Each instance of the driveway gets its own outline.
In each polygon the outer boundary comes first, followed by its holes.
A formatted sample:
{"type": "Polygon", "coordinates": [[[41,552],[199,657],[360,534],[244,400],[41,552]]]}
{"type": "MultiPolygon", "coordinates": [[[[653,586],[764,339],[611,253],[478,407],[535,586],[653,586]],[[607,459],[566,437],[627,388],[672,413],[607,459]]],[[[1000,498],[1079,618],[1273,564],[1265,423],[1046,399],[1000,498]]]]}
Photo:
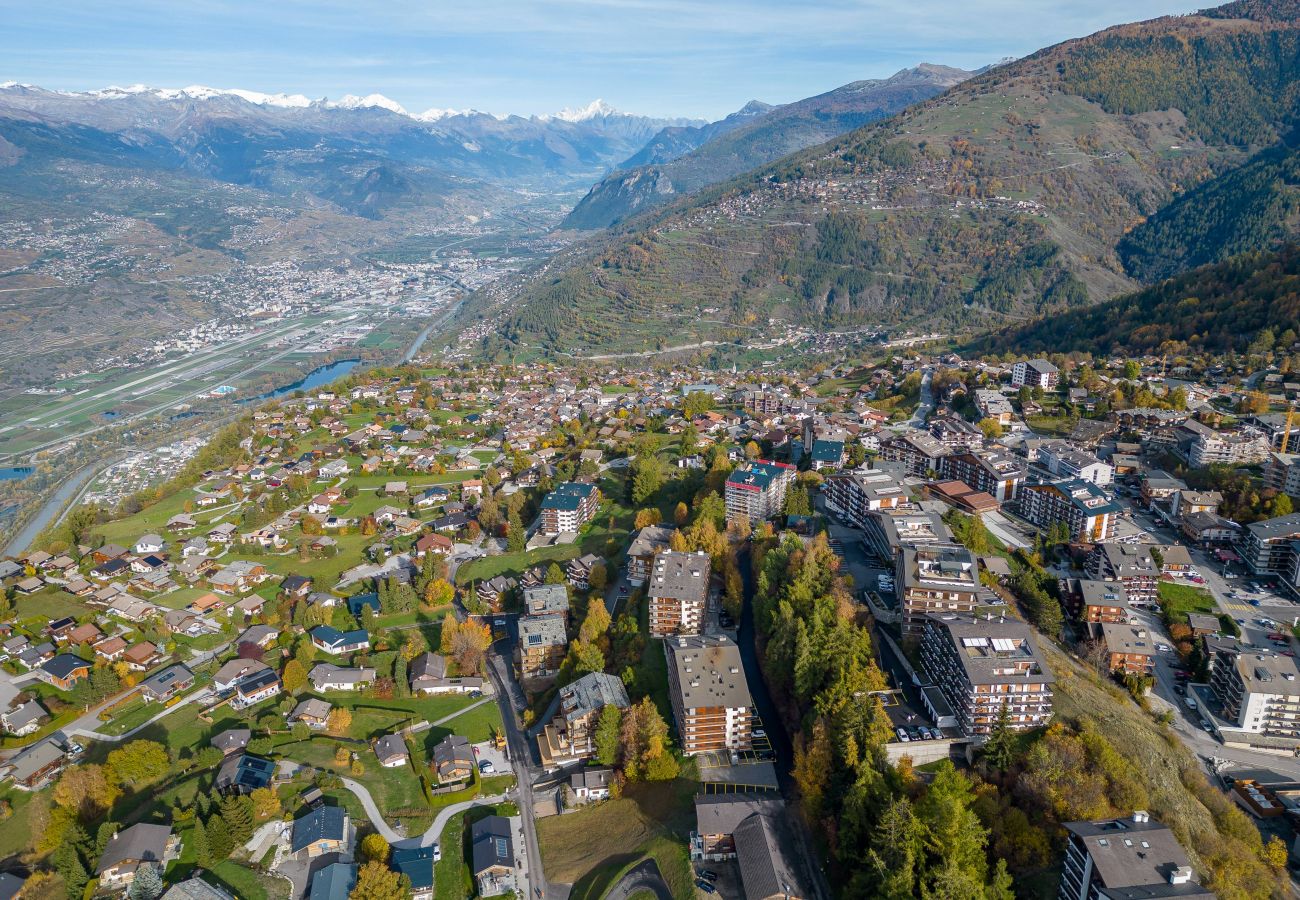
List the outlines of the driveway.
{"type": "Polygon", "coordinates": [[[384,819],[377,805],[365,787],[351,778],[341,778],[342,785],[357,797],[375,829],[389,843],[395,845],[405,840],[403,836],[398,834],[384,819]]]}
{"type": "Polygon", "coordinates": [[[659,900],[673,900],[673,895],[664,881],[654,860],[647,860],[630,870],[605,896],[607,900],[626,900],[638,891],[649,891],[659,900]]]}

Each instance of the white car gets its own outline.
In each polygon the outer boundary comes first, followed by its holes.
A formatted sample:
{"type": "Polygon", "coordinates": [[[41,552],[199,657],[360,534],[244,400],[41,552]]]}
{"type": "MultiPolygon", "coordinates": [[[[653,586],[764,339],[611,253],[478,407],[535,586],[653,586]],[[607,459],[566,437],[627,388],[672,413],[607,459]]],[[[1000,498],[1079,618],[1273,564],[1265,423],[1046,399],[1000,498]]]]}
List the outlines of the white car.
{"type": "Polygon", "coordinates": [[[495,773],[495,767],[492,761],[488,760],[483,760],[479,762],[479,768],[480,774],[486,775],[495,773]]]}

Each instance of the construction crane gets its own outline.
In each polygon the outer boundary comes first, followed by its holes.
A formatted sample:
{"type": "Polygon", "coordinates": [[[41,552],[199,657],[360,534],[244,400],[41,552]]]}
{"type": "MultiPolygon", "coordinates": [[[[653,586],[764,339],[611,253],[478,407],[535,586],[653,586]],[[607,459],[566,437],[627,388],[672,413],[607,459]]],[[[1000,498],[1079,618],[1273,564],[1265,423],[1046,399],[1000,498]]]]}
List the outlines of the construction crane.
{"type": "Polygon", "coordinates": [[[1289,441],[1291,434],[1295,412],[1295,407],[1293,403],[1288,409],[1286,418],[1285,427],[1280,447],[1280,453],[1285,454],[1287,453],[1289,441]]]}

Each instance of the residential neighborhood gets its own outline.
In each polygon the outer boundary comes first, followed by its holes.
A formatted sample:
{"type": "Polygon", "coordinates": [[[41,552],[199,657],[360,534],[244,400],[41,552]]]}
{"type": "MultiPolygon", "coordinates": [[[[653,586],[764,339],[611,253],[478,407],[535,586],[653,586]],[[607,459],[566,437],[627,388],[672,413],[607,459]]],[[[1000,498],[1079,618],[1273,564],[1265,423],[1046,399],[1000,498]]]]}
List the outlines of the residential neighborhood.
{"type": "MultiPolygon", "coordinates": [[[[806,815],[810,797],[875,764],[927,773],[917,786],[980,777],[1018,741],[1078,740],[1073,708],[1102,696],[1194,756],[1265,835],[1287,841],[1300,814],[1297,668],[1292,627],[1300,612],[1299,519],[1283,502],[1290,456],[1269,448],[1256,491],[1270,491],[1249,523],[1233,521],[1239,489],[1199,463],[1219,442],[1280,444],[1261,423],[1227,432],[1220,416],[1118,410],[1044,438],[1032,428],[1034,397],[1072,389],[1079,373],[1039,359],[1008,366],[915,356],[865,373],[776,374],[765,384],[715,371],[613,369],[600,378],[548,366],[362,376],[252,410],[196,456],[175,490],[129,511],[75,514],[42,545],[2,565],[11,599],[3,630],[4,803],[53,803],[52,828],[112,831],[106,849],[81,844],[51,875],[106,895],[156,877],[179,897],[195,881],[236,896],[344,897],[390,879],[410,896],[566,896],[583,879],[631,877],[599,870],[602,859],[630,853],[671,897],[834,897],[820,820],[806,815]],[[73,809],[62,786],[111,777],[116,793],[73,809]],[[654,809],[655,841],[626,831],[640,808],[654,809]],[[918,386],[914,412],[889,411],[906,379],[918,386]]],[[[1121,883],[1096,834],[1140,831],[1160,854],[1141,874],[1198,897],[1202,875],[1171,831],[1138,807],[1106,821],[1062,821],[1039,868],[1072,897],[1121,883]]]]}

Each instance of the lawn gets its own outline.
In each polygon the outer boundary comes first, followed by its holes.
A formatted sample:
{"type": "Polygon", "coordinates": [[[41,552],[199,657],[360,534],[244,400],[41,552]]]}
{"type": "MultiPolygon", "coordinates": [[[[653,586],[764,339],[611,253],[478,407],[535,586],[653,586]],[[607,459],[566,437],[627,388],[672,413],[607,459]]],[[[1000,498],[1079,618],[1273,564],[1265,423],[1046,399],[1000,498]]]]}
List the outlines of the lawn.
{"type": "Polygon", "coordinates": [[[231,860],[227,860],[216,865],[209,875],[213,880],[221,882],[233,895],[245,900],[270,900],[287,897],[290,892],[288,882],[282,879],[265,876],[231,860]]]}
{"type": "Polygon", "coordinates": [[[490,699],[482,705],[466,711],[443,723],[441,728],[450,729],[456,733],[464,736],[472,743],[478,743],[489,740],[494,734],[500,732],[503,728],[499,705],[494,699],[490,699]]]}
{"type": "Polygon", "coordinates": [[[1211,594],[1202,588],[1165,581],[1160,581],[1158,587],[1159,599],[1161,608],[1168,623],[1186,623],[1188,613],[1198,613],[1217,614],[1217,606],[1211,594]]]}
{"type": "Polygon", "coordinates": [[[456,572],[455,581],[461,585],[486,580],[502,574],[517,576],[527,569],[539,563],[553,561],[560,562],[575,558],[583,553],[578,543],[544,547],[518,553],[508,553],[476,559],[459,567],[456,572]]]}
{"type": "Polygon", "coordinates": [[[546,876],[554,881],[574,884],[572,898],[600,898],[626,868],[647,857],[655,859],[675,898],[694,898],[695,889],[685,841],[694,823],[692,800],[696,783],[681,779],[668,784],[630,784],[619,799],[607,801],[574,813],[538,820],[537,829],[546,876]]]}
{"type": "Polygon", "coordinates": [[[78,617],[88,614],[89,608],[76,598],[58,588],[47,588],[28,596],[20,595],[16,596],[15,601],[18,621],[22,622],[31,619],[42,619],[45,623],[63,617],[78,617]]]}

